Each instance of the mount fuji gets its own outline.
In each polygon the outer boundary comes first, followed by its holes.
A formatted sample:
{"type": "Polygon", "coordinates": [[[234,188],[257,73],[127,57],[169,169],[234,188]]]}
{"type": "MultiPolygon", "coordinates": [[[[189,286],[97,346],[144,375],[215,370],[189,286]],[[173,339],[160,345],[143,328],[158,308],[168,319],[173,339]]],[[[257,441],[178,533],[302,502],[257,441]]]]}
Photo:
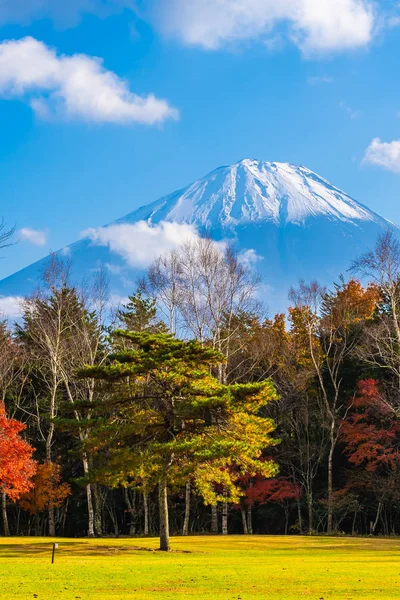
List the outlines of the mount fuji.
{"type": "MultiPolygon", "coordinates": [[[[306,167],[288,164],[245,159],[233,165],[221,167],[182,189],[140,208],[105,227],[87,230],[80,240],[61,250],[57,254],[71,258],[73,277],[78,278],[86,277],[101,264],[109,270],[112,293],[116,296],[125,297],[133,291],[135,279],[158,254],[177,245],[189,236],[208,234],[217,241],[230,241],[246,261],[263,276],[263,298],[273,311],[285,308],[288,288],[300,279],[318,279],[322,284],[329,285],[347,271],[353,259],[374,244],[378,234],[389,228],[399,229],[389,221],[375,213],[306,167]]],[[[49,258],[45,258],[0,281],[0,297],[17,297],[31,293],[49,258]]]]}

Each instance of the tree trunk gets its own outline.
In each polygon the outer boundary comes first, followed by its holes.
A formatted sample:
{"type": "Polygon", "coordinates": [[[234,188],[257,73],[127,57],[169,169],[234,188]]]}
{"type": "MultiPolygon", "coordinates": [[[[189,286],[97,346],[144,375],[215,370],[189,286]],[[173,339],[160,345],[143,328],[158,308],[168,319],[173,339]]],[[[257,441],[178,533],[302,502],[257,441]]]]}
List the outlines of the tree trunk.
{"type": "Polygon", "coordinates": [[[298,520],[299,526],[299,534],[302,535],[303,533],[303,523],[301,510],[301,506],[300,499],[297,499],[298,520]]]}
{"type": "Polygon", "coordinates": [[[288,533],[289,515],[289,509],[287,505],[284,506],[285,516],[285,535],[289,534],[288,533]]]}
{"type": "MultiPolygon", "coordinates": [[[[46,461],[50,463],[52,462],[52,453],[51,449],[52,443],[55,427],[53,420],[55,417],[55,409],[57,389],[57,381],[56,376],[57,375],[53,374],[53,385],[51,394],[49,411],[50,415],[50,421],[49,430],[46,439],[46,461]]],[[[48,516],[49,536],[53,537],[56,535],[55,526],[54,507],[48,507],[48,516]]]]}
{"type": "Polygon", "coordinates": [[[251,536],[253,534],[252,519],[252,508],[251,504],[248,504],[247,509],[247,524],[248,532],[251,536]]]}
{"type": "Polygon", "coordinates": [[[246,516],[245,508],[242,505],[240,508],[242,518],[243,530],[244,535],[246,535],[248,534],[248,530],[246,516]]]}
{"type": "Polygon", "coordinates": [[[18,507],[17,512],[17,517],[16,524],[15,535],[18,536],[20,535],[20,519],[21,511],[20,507],[18,507]]]}
{"type": "Polygon", "coordinates": [[[375,534],[375,530],[377,526],[379,519],[382,507],[382,501],[379,501],[375,520],[371,528],[371,534],[373,535],[375,534]]]}
{"type": "Polygon", "coordinates": [[[69,502],[69,498],[68,497],[66,503],[64,506],[62,510],[61,527],[61,534],[64,538],[66,520],[67,516],[68,506],[69,502]]]}
{"type": "Polygon", "coordinates": [[[143,496],[144,516],[144,535],[147,536],[149,535],[149,500],[148,493],[144,491],[143,496]]]}
{"type": "MultiPolygon", "coordinates": [[[[223,502],[222,509],[222,535],[228,535],[228,504],[227,502],[223,502]]],[[[225,489],[223,495],[226,496],[226,492],[225,489]]]]}
{"type": "Polygon", "coordinates": [[[114,499],[112,496],[107,503],[107,509],[114,527],[114,534],[117,539],[119,536],[119,530],[117,512],[116,514],[114,503],[114,499]]]}
{"type": "Polygon", "coordinates": [[[159,512],[160,530],[160,551],[170,551],[169,526],[168,501],[167,480],[164,476],[160,481],[158,485],[159,512]]]}
{"type": "Polygon", "coordinates": [[[217,504],[213,504],[211,507],[211,532],[214,533],[218,534],[218,511],[217,504]]]}
{"type": "Polygon", "coordinates": [[[2,511],[3,525],[4,535],[6,536],[10,536],[10,532],[8,520],[7,509],[7,497],[5,492],[2,492],[2,511]]]}
{"type": "Polygon", "coordinates": [[[54,538],[56,534],[55,529],[54,507],[49,507],[48,512],[48,516],[49,536],[54,538]]]}
{"type": "Polygon", "coordinates": [[[134,511],[134,506],[131,501],[129,496],[129,492],[127,488],[125,488],[124,491],[125,501],[127,505],[128,509],[127,513],[128,512],[130,519],[129,525],[130,529],[129,535],[134,536],[136,532],[135,530],[134,511]]]}
{"type": "Polygon", "coordinates": [[[92,486],[93,496],[95,501],[94,520],[95,532],[97,537],[101,537],[103,535],[102,526],[102,507],[101,496],[99,491],[99,487],[97,483],[94,483],[92,486]]]}
{"type": "Polygon", "coordinates": [[[358,511],[356,511],[355,510],[353,519],[352,524],[352,535],[355,535],[355,529],[356,521],[358,513],[358,511]]]}
{"type": "Polygon", "coordinates": [[[35,536],[39,537],[40,535],[40,518],[39,514],[35,514],[34,517],[34,528],[35,536]]]}
{"type": "Polygon", "coordinates": [[[310,493],[307,493],[307,497],[308,517],[308,533],[312,535],[313,529],[313,499],[312,492],[308,492],[310,493]]]}
{"type": "Polygon", "coordinates": [[[92,537],[91,538],[95,536],[94,529],[94,512],[92,498],[92,492],[90,483],[89,482],[86,486],[86,491],[88,510],[88,537],[92,537]]]}
{"type": "Polygon", "coordinates": [[[327,507],[328,511],[327,526],[327,533],[332,533],[333,525],[333,460],[334,444],[333,431],[334,423],[332,423],[331,428],[331,433],[330,446],[328,458],[328,492],[327,507]]]}
{"type": "MultiPolygon", "coordinates": [[[[86,488],[86,492],[88,511],[88,537],[94,537],[94,511],[92,497],[92,491],[90,483],[87,483],[86,488]]],[[[86,454],[84,454],[82,459],[83,463],[84,474],[86,478],[89,476],[89,464],[88,459],[86,454]]]]}
{"type": "Polygon", "coordinates": [[[188,535],[189,531],[190,508],[191,492],[191,486],[190,481],[186,481],[185,492],[185,514],[184,518],[183,531],[182,530],[183,535],[188,535]]]}

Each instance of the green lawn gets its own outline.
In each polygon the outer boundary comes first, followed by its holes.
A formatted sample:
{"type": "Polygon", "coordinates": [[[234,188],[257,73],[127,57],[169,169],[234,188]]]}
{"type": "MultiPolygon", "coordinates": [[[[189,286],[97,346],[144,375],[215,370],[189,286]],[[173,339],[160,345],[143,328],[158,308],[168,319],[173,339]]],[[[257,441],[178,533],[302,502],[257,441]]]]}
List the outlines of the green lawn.
{"type": "Polygon", "coordinates": [[[0,599],[77,600],[106,599],[147,600],[168,599],[179,600],[183,598],[228,600],[279,599],[286,600],[306,598],[321,600],[367,598],[372,600],[400,598],[400,540],[382,539],[233,536],[224,537],[203,537],[172,538],[173,552],[167,554],[156,551],[158,541],[154,539],[58,539],[59,544],[54,565],[51,564],[51,540],[47,538],[0,538],[0,599]]]}

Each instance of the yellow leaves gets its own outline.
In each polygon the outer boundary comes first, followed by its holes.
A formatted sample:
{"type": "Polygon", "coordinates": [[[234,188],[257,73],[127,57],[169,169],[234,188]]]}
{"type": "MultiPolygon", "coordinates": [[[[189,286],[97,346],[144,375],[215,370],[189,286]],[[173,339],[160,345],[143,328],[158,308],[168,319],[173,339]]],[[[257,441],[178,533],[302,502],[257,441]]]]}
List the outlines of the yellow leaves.
{"type": "Polygon", "coordinates": [[[196,468],[194,473],[195,483],[197,490],[204,500],[205,504],[212,504],[219,501],[227,501],[238,502],[242,494],[239,488],[234,485],[231,474],[224,461],[214,461],[207,463],[203,463],[196,468]],[[225,489],[225,495],[222,493],[225,489]]]}
{"type": "Polygon", "coordinates": [[[352,325],[372,319],[380,299],[380,293],[378,287],[374,284],[369,284],[365,289],[358,280],[352,279],[338,287],[335,293],[327,296],[324,301],[323,310],[324,313],[322,321],[323,326],[333,329],[346,329],[352,325]]]}
{"type": "Polygon", "coordinates": [[[259,461],[246,456],[247,459],[238,464],[232,459],[228,461],[224,460],[216,460],[201,464],[197,466],[194,472],[194,479],[196,488],[199,494],[203,497],[204,503],[209,505],[218,502],[224,502],[239,503],[241,497],[245,495],[243,490],[240,485],[240,478],[243,476],[262,476],[266,478],[270,478],[276,476],[279,471],[278,466],[271,461],[259,461]]]}
{"type": "Polygon", "coordinates": [[[269,434],[274,430],[274,424],[272,420],[242,412],[238,413],[234,413],[228,423],[226,429],[229,433],[232,441],[236,440],[247,445],[248,448],[253,447],[259,448],[261,449],[268,445],[271,445],[272,440],[269,438],[269,434]]]}
{"type": "Polygon", "coordinates": [[[218,501],[238,502],[242,493],[237,483],[241,475],[262,475],[267,478],[276,475],[278,471],[277,465],[271,461],[263,461],[262,454],[265,448],[278,444],[278,440],[271,439],[270,435],[274,428],[272,420],[267,419],[244,412],[236,412],[230,416],[221,435],[221,444],[225,455],[206,461],[199,462],[194,471],[195,484],[199,492],[203,497],[206,504],[211,504],[218,501]]]}
{"type": "Polygon", "coordinates": [[[291,323],[290,334],[299,367],[318,371],[322,366],[324,362],[332,360],[332,356],[343,356],[354,343],[355,336],[359,330],[360,324],[373,318],[375,312],[380,299],[380,293],[376,285],[371,284],[364,288],[359,281],[352,279],[347,282],[342,281],[331,293],[321,294],[321,301],[320,312],[316,307],[312,308],[306,304],[298,305],[289,309],[289,319],[291,323]],[[338,348],[342,349],[337,352],[338,348]]]}

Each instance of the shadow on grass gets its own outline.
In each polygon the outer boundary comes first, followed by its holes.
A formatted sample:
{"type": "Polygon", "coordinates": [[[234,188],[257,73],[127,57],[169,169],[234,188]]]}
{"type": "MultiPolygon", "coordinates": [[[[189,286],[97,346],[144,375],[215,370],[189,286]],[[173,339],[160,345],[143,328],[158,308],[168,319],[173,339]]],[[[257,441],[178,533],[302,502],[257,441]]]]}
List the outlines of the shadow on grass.
{"type": "MultiPolygon", "coordinates": [[[[61,556],[66,555],[73,556],[88,557],[113,556],[130,553],[144,552],[151,553],[160,553],[160,549],[131,545],[90,544],[86,542],[62,541],[56,551],[56,556],[61,556]]],[[[12,544],[0,544],[0,559],[15,558],[23,558],[29,556],[43,556],[47,555],[51,556],[53,546],[53,542],[28,542],[30,543],[12,544]]],[[[191,552],[186,550],[172,550],[172,554],[191,554],[191,552]]]]}
{"type": "MultiPolygon", "coordinates": [[[[129,552],[156,552],[155,549],[137,546],[91,545],[86,543],[68,542],[61,542],[56,552],[56,556],[67,554],[74,556],[112,556],[129,552]]],[[[46,543],[40,542],[34,543],[17,544],[0,544],[0,559],[5,558],[14,558],[32,556],[51,555],[53,544],[52,542],[46,543]]]]}

